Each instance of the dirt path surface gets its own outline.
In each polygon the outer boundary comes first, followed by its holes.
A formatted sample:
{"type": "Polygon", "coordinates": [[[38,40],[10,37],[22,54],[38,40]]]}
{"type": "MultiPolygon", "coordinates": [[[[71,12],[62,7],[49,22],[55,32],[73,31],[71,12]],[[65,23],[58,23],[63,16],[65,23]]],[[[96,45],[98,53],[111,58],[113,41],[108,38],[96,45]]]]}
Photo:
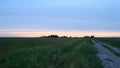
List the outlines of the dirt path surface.
{"type": "Polygon", "coordinates": [[[108,47],[117,53],[120,54],[120,49],[108,44],[102,42],[98,40],[94,40],[96,41],[102,45],[103,45],[108,47]]]}
{"type": "Polygon", "coordinates": [[[120,68],[120,57],[117,56],[109,50],[107,48],[103,47],[104,46],[99,43],[93,40],[91,41],[93,42],[95,47],[98,49],[98,53],[97,56],[99,57],[103,64],[104,68],[120,68]]]}

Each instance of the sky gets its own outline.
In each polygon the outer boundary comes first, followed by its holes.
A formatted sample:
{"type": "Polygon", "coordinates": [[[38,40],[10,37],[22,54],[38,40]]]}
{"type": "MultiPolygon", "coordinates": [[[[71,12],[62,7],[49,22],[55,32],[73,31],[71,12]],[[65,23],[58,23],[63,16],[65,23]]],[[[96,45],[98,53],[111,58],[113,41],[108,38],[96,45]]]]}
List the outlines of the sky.
{"type": "Polygon", "coordinates": [[[48,35],[53,34],[57,34],[61,36],[63,35],[72,36],[81,36],[88,35],[103,36],[101,37],[106,36],[110,37],[113,36],[117,37],[118,35],[120,38],[120,1],[118,0],[0,0],[0,37],[34,37],[48,35]]]}

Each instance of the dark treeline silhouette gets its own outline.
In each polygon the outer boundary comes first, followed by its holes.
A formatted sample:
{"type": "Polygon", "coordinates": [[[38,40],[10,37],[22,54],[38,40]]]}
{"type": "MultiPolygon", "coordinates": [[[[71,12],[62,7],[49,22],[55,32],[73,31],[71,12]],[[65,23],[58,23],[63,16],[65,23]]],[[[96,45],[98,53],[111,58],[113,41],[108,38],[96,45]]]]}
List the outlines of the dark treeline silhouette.
{"type": "MultiPolygon", "coordinates": [[[[73,37],[69,36],[71,37],[65,36],[61,36],[61,37],[57,35],[51,35],[47,36],[41,36],[41,38],[81,38],[79,37],[73,37]]],[[[92,36],[84,36],[84,38],[94,38],[94,35],[90,35],[92,36]]]]}
{"type": "Polygon", "coordinates": [[[63,36],[59,37],[58,35],[51,35],[47,36],[43,36],[40,38],[71,38],[73,37],[63,36]]]}
{"type": "Polygon", "coordinates": [[[69,38],[71,37],[63,36],[61,37],[59,38],[69,38]]]}
{"type": "Polygon", "coordinates": [[[84,38],[94,38],[96,36],[92,35],[90,36],[84,36],[84,38]]]}
{"type": "Polygon", "coordinates": [[[57,35],[52,35],[48,36],[48,38],[59,38],[59,36],[57,35]]]}

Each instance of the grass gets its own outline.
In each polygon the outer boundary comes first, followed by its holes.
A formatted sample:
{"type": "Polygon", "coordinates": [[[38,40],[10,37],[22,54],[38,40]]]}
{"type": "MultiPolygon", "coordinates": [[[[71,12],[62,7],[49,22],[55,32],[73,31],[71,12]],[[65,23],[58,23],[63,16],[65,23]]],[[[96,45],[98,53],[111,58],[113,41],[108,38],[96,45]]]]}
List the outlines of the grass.
{"type": "Polygon", "coordinates": [[[0,38],[0,68],[102,68],[102,66],[101,62],[96,56],[97,51],[92,45],[91,41],[89,39],[85,39],[81,38],[82,39],[71,39],[53,38],[0,38]]]}
{"type": "Polygon", "coordinates": [[[112,45],[116,47],[120,48],[120,38],[96,38],[99,40],[112,45]]]}

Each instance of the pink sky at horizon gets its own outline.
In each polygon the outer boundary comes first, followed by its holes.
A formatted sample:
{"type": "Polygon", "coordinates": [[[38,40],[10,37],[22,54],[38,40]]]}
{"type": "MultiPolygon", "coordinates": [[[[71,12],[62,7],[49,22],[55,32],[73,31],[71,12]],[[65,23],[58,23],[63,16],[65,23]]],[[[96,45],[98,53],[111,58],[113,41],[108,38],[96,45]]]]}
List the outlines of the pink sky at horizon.
{"type": "Polygon", "coordinates": [[[27,32],[23,31],[25,32],[19,31],[14,31],[16,32],[12,31],[11,32],[7,31],[4,32],[5,31],[3,31],[1,32],[0,33],[0,37],[36,37],[45,36],[52,35],[65,36],[79,37],[83,37],[87,35],[87,36],[94,35],[97,37],[120,37],[120,32],[116,32],[106,31],[45,31],[47,32],[41,31],[42,32],[37,31],[31,32],[27,32]]]}

